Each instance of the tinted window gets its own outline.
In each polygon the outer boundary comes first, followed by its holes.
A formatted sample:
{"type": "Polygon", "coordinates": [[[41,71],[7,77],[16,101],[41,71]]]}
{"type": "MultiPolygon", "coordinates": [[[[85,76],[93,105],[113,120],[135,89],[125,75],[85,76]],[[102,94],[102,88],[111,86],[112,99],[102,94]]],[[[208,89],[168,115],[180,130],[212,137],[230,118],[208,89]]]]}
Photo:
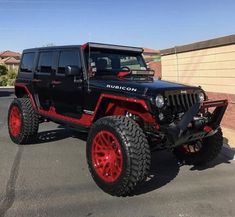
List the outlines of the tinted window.
{"type": "Polygon", "coordinates": [[[77,66],[79,67],[80,65],[79,56],[77,51],[63,51],[60,53],[58,69],[58,73],[64,74],[65,72],[66,65],[67,66],[77,66]]]}
{"type": "Polygon", "coordinates": [[[39,56],[39,58],[37,70],[39,72],[51,73],[52,72],[53,58],[53,52],[41,52],[39,56]]]}
{"type": "Polygon", "coordinates": [[[23,56],[21,64],[20,71],[27,72],[32,72],[33,68],[34,59],[35,55],[35,53],[26,53],[24,54],[23,55],[23,56]]]}

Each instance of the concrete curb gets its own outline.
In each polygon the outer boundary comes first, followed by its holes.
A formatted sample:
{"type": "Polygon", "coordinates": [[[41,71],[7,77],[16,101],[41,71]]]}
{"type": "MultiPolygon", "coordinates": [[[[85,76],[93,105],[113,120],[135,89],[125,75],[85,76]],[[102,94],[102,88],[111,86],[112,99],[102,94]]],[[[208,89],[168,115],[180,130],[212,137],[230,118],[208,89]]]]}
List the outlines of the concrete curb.
{"type": "Polygon", "coordinates": [[[14,88],[14,86],[0,86],[0,89],[9,89],[14,88]]]}

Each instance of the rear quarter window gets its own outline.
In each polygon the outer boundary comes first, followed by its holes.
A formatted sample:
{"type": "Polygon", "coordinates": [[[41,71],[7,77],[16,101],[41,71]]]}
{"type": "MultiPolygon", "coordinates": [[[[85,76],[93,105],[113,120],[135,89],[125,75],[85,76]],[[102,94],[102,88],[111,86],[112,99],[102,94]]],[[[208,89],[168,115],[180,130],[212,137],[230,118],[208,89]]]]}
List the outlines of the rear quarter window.
{"type": "Polygon", "coordinates": [[[34,63],[35,53],[31,52],[33,53],[24,53],[22,59],[20,69],[21,72],[26,72],[31,73],[33,71],[33,67],[34,63]]]}

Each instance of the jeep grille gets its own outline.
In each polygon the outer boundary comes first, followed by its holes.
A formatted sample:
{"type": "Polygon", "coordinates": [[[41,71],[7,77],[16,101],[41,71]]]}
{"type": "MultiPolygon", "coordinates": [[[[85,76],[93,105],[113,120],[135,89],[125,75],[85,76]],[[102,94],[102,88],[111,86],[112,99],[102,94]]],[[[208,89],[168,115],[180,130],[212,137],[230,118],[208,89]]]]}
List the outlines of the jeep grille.
{"type": "Polygon", "coordinates": [[[195,90],[187,90],[187,93],[185,90],[184,92],[186,93],[182,93],[183,91],[170,91],[166,92],[165,97],[166,95],[168,106],[172,108],[174,111],[175,112],[179,113],[180,112],[185,112],[194,104],[199,101],[198,94],[195,90]]]}

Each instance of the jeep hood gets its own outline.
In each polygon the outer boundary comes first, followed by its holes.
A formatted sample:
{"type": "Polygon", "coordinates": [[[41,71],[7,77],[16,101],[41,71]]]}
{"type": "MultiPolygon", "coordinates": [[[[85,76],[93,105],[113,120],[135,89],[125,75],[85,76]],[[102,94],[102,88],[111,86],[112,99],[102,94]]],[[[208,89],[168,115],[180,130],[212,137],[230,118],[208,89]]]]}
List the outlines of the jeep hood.
{"type": "Polygon", "coordinates": [[[108,78],[104,79],[95,79],[90,80],[90,87],[102,89],[106,91],[110,91],[126,93],[135,93],[143,95],[154,95],[158,93],[162,93],[167,90],[180,90],[195,89],[199,89],[199,87],[191,86],[186,85],[167,81],[151,79],[152,80],[146,80],[142,81],[138,80],[120,79],[113,79],[108,78]]]}

